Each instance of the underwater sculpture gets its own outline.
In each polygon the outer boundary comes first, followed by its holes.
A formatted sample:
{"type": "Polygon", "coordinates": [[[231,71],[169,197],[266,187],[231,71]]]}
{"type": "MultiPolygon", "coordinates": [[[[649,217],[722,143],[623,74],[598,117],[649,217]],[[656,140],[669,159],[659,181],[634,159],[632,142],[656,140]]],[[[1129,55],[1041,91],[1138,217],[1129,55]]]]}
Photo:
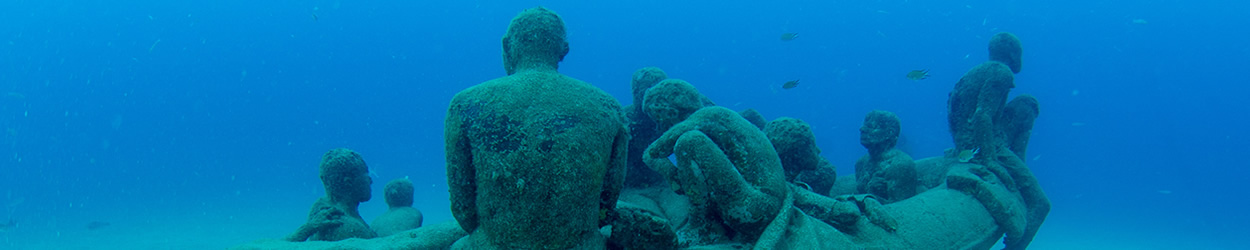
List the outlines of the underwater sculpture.
{"type": "Polygon", "coordinates": [[[589,84],[557,72],[559,63],[569,51],[564,24],[560,17],[552,11],[539,7],[518,14],[512,21],[503,39],[504,67],[508,75],[479,84],[456,94],[448,110],[445,125],[447,171],[452,213],[468,236],[456,242],[452,249],[600,249],[605,247],[605,237],[599,233],[599,227],[609,224],[624,180],[628,132],[619,103],[609,95],[589,84]]]}
{"type": "Polygon", "coordinates": [[[1008,148],[1013,152],[1021,159],[1026,159],[1027,145],[1029,141],[1034,122],[1039,113],[1039,105],[1037,99],[1030,95],[1021,95],[1012,99],[1006,106],[1002,115],[1001,129],[999,130],[1003,131],[1008,148]]]}
{"type": "MultiPolygon", "coordinates": [[[[555,72],[567,50],[562,23],[554,13],[537,7],[517,16],[504,39],[504,63],[508,76],[483,83],[457,94],[448,110],[445,131],[449,191],[456,221],[426,226],[371,240],[351,239],[337,242],[281,243],[243,246],[239,249],[303,247],[334,249],[606,249],[988,249],[1002,238],[1008,249],[1025,249],[1049,211],[1049,202],[1020,158],[1024,147],[1012,143],[1026,141],[1037,107],[1035,98],[1018,97],[1019,104],[1003,104],[1013,83],[1009,67],[994,61],[970,70],[951,92],[948,108],[952,137],[958,149],[978,150],[961,163],[955,150],[915,162],[917,186],[914,194],[856,192],[830,197],[787,181],[785,162],[762,122],[751,123],[752,112],[737,113],[725,108],[704,105],[705,98],[685,82],[674,81],[654,93],[676,90],[666,101],[643,100],[645,105],[681,100],[693,108],[658,106],[666,128],[640,158],[669,184],[633,190],[622,189],[628,133],[617,103],[597,88],[555,72]]],[[[890,156],[899,134],[898,117],[883,111],[866,115],[860,143],[869,149],[868,159],[911,159],[890,156]]],[[[325,214],[342,217],[342,211],[331,210],[325,214]]],[[[796,147],[799,153],[813,148],[796,147]]]]}
{"type": "Polygon", "coordinates": [[[744,118],[761,130],[763,130],[766,126],[768,121],[765,119],[761,113],[754,109],[747,109],[739,112],[739,114],[744,118]]]}
{"type": "MultiPolygon", "coordinates": [[[[739,115],[725,108],[709,107],[700,110],[668,131],[650,147],[643,157],[648,164],[666,176],[677,191],[689,198],[690,218],[681,227],[675,228],[679,247],[733,246],[757,249],[830,249],[874,246],[889,249],[910,249],[989,248],[1001,234],[992,216],[975,198],[955,189],[939,189],[885,206],[872,195],[827,197],[785,182],[781,162],[765,135],[739,115]],[[677,157],[677,164],[667,160],[669,154],[677,157]]],[[[968,180],[972,185],[960,186],[970,192],[990,192],[982,190],[995,187],[987,181],[968,180]]]]}
{"type": "Polygon", "coordinates": [[[764,131],[779,156],[788,181],[805,187],[819,194],[827,195],[836,180],[836,172],[834,166],[820,155],[821,150],[816,146],[815,136],[812,131],[811,126],[799,119],[788,117],[781,117],[766,124],[764,131]]]}
{"type": "Polygon", "coordinates": [[[690,222],[687,227],[677,228],[681,247],[738,243],[748,244],[757,240],[784,204],[789,192],[780,159],[765,134],[734,111],[721,107],[708,107],[699,110],[667,131],[649,147],[643,157],[644,161],[668,180],[675,190],[686,195],[690,200],[690,222]],[[671,155],[676,155],[677,161],[676,165],[667,158],[671,155]]]}
{"type": "MultiPolygon", "coordinates": [[[[1009,92],[1014,86],[1014,73],[1019,71],[1021,50],[1018,39],[1009,33],[998,33],[990,42],[991,61],[979,65],[968,71],[958,82],[949,95],[948,104],[948,122],[956,148],[948,151],[948,159],[952,154],[960,158],[951,164],[949,160],[927,159],[917,162],[928,176],[964,168],[974,173],[977,178],[999,182],[1006,190],[1001,192],[975,193],[1005,229],[1006,235],[1004,242],[1007,249],[1023,249],[1029,244],[1050,211],[1050,202],[1022,158],[1038,107],[1036,99],[1027,95],[1017,97],[1010,106],[1006,101],[1009,92]]],[[[925,186],[937,185],[933,178],[921,176],[925,186]]],[[[964,182],[952,183],[949,178],[946,182],[948,186],[971,185],[964,182]]]]}
{"type": "Polygon", "coordinates": [[[386,237],[404,231],[421,227],[423,220],[423,216],[420,211],[412,207],[413,201],[414,187],[411,181],[406,177],[389,181],[384,189],[386,203],[388,204],[389,210],[373,220],[372,227],[379,237],[386,237]]]}
{"type": "Polygon", "coordinates": [[[372,178],[368,175],[369,171],[362,157],[356,152],[343,148],[336,148],[324,154],[320,166],[320,177],[325,187],[326,196],[317,200],[312,206],[307,223],[298,228],[296,232],[286,238],[290,241],[303,241],[307,240],[324,241],[335,241],[353,238],[373,238],[377,235],[365,222],[359,214],[358,209],[359,204],[371,199],[371,190],[372,178]]]}
{"type": "Polygon", "coordinates": [[[994,35],[991,39],[988,47],[990,60],[1000,62],[1004,64],[1010,68],[1012,73],[1020,73],[1022,65],[1022,46],[1020,41],[1014,34],[1006,32],[1001,32],[994,35]]]}
{"type": "Polygon", "coordinates": [[[661,81],[667,79],[667,75],[662,69],[655,67],[645,67],[635,71],[632,76],[631,81],[632,97],[633,103],[625,107],[624,110],[630,133],[627,163],[627,171],[625,183],[625,188],[648,187],[664,184],[664,178],[646,166],[641,160],[642,152],[664,131],[658,131],[655,121],[645,112],[644,100],[647,90],[661,81]]]}
{"type": "Polygon", "coordinates": [[[644,111],[652,118],[656,125],[657,131],[665,131],[676,124],[685,120],[687,116],[702,108],[716,105],[712,101],[701,94],[697,90],[694,86],[687,82],[679,79],[666,79],[647,90],[644,102],[645,106],[644,111]]]}
{"type": "Polygon", "coordinates": [[[901,121],[893,112],[875,110],[866,115],[862,126],[859,130],[861,135],[860,143],[868,150],[868,154],[860,158],[856,163],[856,170],[857,192],[863,194],[872,194],[886,202],[892,202],[909,198],[917,193],[917,175],[913,159],[903,151],[893,148],[897,143],[901,130],[901,121]]]}

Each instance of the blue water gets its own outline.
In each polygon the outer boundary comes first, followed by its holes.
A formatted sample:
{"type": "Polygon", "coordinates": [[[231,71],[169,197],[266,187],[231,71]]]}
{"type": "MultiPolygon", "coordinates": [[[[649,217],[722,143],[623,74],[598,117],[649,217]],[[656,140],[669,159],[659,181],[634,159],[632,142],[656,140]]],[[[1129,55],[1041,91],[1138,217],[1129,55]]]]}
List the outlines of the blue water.
{"type": "Polygon", "coordinates": [[[1250,150],[1247,74],[1250,63],[1250,1],[801,1],[767,4],[757,1],[265,1],[105,1],[7,0],[0,3],[0,165],[0,223],[10,218],[19,224],[0,231],[0,249],[68,248],[217,249],[258,239],[280,237],[300,225],[311,202],[323,194],[316,170],[322,152],[342,146],[362,153],[375,175],[374,201],[361,205],[366,221],[384,211],[380,183],[409,175],[418,188],[416,207],[426,213],[426,224],[449,221],[443,159],[442,120],[450,97],[464,88],[503,75],[499,41],[511,17],[526,8],[542,5],[561,13],[568,27],[571,51],[559,71],[593,84],[629,105],[629,76],[638,68],[657,65],[674,78],[686,79],[718,104],[738,110],[754,107],[770,119],[788,115],[811,123],[824,156],[838,166],[839,175],[854,174],[853,161],[867,152],[858,144],[858,129],[866,112],[883,108],[903,118],[904,147],[916,158],[936,156],[952,145],[945,121],[946,95],[965,71],[987,59],[986,42],[995,32],[1013,32],[1024,42],[1024,65],[1011,95],[1032,94],[1042,102],[1027,161],[1054,205],[1033,246],[1038,249],[1237,249],[1250,230],[1250,215],[1244,213],[1250,191],[1250,171],[1241,156],[1250,150]],[[930,69],[931,78],[909,81],[902,75],[915,69],[930,69]],[[798,89],[780,89],[780,83],[801,78],[798,89]],[[107,222],[110,226],[88,231],[86,223],[107,222]],[[789,31],[801,36],[785,43],[778,38],[789,31]]]}

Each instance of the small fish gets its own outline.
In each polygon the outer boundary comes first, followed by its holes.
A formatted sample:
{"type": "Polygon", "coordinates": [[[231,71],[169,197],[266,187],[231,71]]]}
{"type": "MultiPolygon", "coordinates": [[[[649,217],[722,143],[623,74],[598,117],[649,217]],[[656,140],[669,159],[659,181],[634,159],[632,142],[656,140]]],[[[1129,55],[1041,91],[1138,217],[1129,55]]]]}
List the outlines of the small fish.
{"type": "Polygon", "coordinates": [[[799,83],[799,80],[795,79],[797,80],[788,81],[784,83],[783,82],[782,88],[785,89],[791,89],[797,87],[799,83]]]}
{"type": "Polygon", "coordinates": [[[314,13],[312,13],[311,16],[314,20],[314,21],[318,21],[319,20],[318,16],[314,13]]]}
{"type": "Polygon", "coordinates": [[[103,228],[112,224],[106,222],[96,221],[92,221],[85,226],[89,230],[95,230],[103,228]]]}
{"type": "Polygon", "coordinates": [[[1142,25],[1148,24],[1148,21],[1147,21],[1143,19],[1134,19],[1131,21],[1133,24],[1142,25]]]}
{"type": "Polygon", "coordinates": [[[810,191],[811,190],[813,190],[813,188],[808,184],[804,182],[796,180],[793,183],[800,187],[801,187],[810,191]]]}
{"type": "Polygon", "coordinates": [[[799,33],[784,33],[780,36],[780,40],[783,41],[791,41],[796,39],[799,37],[799,33]]]}
{"type": "Polygon", "coordinates": [[[966,163],[970,161],[972,159],[979,153],[979,148],[974,148],[976,149],[967,150],[963,150],[959,153],[958,158],[958,160],[962,163],[966,163]]]}
{"type": "Polygon", "coordinates": [[[907,73],[906,76],[907,79],[916,81],[926,79],[929,77],[928,70],[914,70],[907,73]]]}

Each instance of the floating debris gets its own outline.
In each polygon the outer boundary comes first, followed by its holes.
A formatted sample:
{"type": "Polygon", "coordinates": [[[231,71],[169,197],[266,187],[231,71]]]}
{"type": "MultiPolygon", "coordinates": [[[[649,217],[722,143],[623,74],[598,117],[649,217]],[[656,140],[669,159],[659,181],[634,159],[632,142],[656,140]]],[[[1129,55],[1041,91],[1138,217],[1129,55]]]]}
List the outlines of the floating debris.
{"type": "Polygon", "coordinates": [[[161,42],[161,39],[158,39],[150,46],[148,51],[149,53],[153,51],[157,45],[161,42]]]}
{"type": "Polygon", "coordinates": [[[799,83],[799,80],[795,79],[797,80],[788,81],[784,83],[783,82],[782,88],[785,89],[791,89],[797,87],[799,83]]]}
{"type": "Polygon", "coordinates": [[[783,41],[791,41],[796,39],[799,37],[799,33],[784,33],[780,36],[780,40],[783,41]]]}
{"type": "Polygon", "coordinates": [[[906,75],[907,79],[916,81],[926,79],[929,77],[928,70],[915,70],[908,72],[906,75]]]}

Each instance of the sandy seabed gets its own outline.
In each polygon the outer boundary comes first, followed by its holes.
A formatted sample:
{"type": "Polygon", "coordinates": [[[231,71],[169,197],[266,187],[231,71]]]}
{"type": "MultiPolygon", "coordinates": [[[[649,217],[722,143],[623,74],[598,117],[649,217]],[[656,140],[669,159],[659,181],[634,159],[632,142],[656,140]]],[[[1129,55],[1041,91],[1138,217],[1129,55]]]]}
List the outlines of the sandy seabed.
{"type": "MultiPolygon", "coordinates": [[[[0,249],[223,249],[259,240],[278,238],[288,234],[303,221],[307,204],[303,202],[291,201],[285,203],[220,204],[215,208],[208,205],[180,207],[185,210],[192,208],[200,211],[184,211],[179,214],[178,209],[152,209],[163,213],[142,212],[129,214],[127,221],[109,221],[111,225],[93,230],[85,228],[87,218],[65,218],[52,222],[39,222],[23,221],[16,227],[0,231],[0,249]]],[[[1134,225],[1125,225],[1125,221],[1100,221],[1091,218],[1112,218],[1093,212],[1077,212],[1055,209],[1051,214],[1029,249],[1242,249],[1238,238],[1213,235],[1150,221],[1133,221],[1134,225]]],[[[449,212],[439,208],[448,206],[444,197],[433,202],[418,202],[417,207],[424,212],[426,225],[453,220],[449,212]]],[[[369,222],[386,209],[378,204],[367,203],[362,206],[362,213],[369,222]]]]}

